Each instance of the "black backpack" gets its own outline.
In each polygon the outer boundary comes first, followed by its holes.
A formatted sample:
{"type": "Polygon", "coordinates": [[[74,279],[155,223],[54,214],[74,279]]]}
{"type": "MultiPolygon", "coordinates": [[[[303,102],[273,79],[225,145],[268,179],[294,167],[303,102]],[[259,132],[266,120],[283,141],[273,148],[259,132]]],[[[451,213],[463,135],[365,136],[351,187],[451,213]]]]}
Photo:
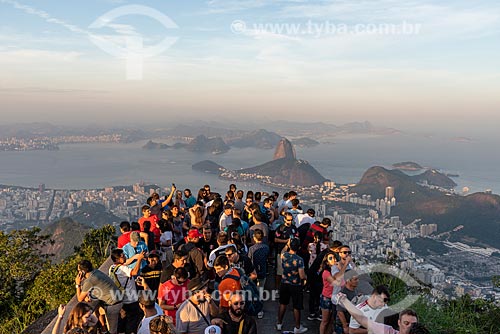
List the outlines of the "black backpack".
{"type": "Polygon", "coordinates": [[[227,274],[222,278],[230,278],[239,281],[244,292],[245,300],[245,311],[248,315],[253,316],[257,316],[259,312],[263,311],[263,303],[260,298],[259,288],[256,285],[240,268],[235,268],[239,272],[240,277],[233,275],[227,274]]]}

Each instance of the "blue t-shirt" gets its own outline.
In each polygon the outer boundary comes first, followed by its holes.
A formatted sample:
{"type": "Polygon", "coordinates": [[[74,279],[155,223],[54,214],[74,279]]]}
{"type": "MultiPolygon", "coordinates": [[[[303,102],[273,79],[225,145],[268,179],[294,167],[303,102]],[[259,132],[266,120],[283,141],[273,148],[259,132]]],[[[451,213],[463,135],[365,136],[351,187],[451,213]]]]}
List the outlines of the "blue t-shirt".
{"type": "Polygon", "coordinates": [[[304,262],[302,258],[296,254],[292,254],[287,252],[281,253],[282,265],[283,269],[282,282],[294,285],[301,285],[301,280],[299,274],[299,270],[300,268],[304,269],[304,262]]]}
{"type": "MultiPolygon", "coordinates": [[[[148,252],[148,248],[146,244],[142,241],[140,241],[136,247],[132,247],[130,243],[127,243],[123,248],[124,253],[127,259],[132,257],[137,254],[141,253],[143,251],[148,252]]],[[[134,268],[136,264],[136,260],[135,260],[130,264],[127,266],[132,269],[134,268]]],[[[141,261],[141,265],[140,269],[144,268],[147,264],[146,260],[141,261]]]]}

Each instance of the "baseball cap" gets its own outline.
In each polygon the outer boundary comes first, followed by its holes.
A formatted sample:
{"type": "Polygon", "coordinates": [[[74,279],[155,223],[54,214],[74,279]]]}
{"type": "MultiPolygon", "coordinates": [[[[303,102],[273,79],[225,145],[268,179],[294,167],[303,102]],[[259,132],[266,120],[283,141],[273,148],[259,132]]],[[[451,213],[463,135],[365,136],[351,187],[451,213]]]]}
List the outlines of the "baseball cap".
{"type": "Polygon", "coordinates": [[[189,231],[187,237],[190,238],[199,238],[203,237],[203,234],[201,233],[196,229],[192,229],[190,230],[189,231]]]}

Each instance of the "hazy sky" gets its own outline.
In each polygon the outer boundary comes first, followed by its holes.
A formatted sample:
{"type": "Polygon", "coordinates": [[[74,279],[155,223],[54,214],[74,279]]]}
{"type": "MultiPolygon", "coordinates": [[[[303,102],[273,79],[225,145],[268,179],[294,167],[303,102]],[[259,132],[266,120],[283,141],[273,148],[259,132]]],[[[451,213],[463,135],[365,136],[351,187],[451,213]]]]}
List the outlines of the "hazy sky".
{"type": "Polygon", "coordinates": [[[262,119],[323,120],[337,123],[368,120],[380,125],[407,126],[415,124],[421,127],[442,124],[459,128],[472,127],[476,129],[500,124],[500,1],[416,1],[394,0],[281,1],[277,0],[145,1],[132,2],[115,0],[57,1],[0,0],[0,106],[2,122],[48,121],[60,123],[130,121],[189,118],[242,119],[255,116],[262,119]],[[139,51],[141,40],[146,54],[143,60],[139,51]],[[102,41],[105,51],[90,40],[102,41]],[[114,45],[118,54],[109,51],[114,45]]]}

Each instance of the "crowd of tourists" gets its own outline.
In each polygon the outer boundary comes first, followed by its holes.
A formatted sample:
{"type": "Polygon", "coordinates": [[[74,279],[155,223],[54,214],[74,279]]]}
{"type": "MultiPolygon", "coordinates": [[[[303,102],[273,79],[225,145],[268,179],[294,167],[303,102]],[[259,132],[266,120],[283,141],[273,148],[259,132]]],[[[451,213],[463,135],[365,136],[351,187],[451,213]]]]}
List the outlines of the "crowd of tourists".
{"type": "Polygon", "coordinates": [[[407,308],[395,316],[386,316],[391,292],[384,286],[373,286],[369,276],[358,271],[349,245],[331,239],[332,221],[328,218],[317,218],[313,209],[304,207],[294,190],[280,196],[277,192],[242,191],[232,183],[225,194],[213,193],[209,185],[200,188],[194,196],[190,189],[178,190],[173,184],[169,195],[162,198],[154,192],[141,209],[142,215],[135,222],[121,221],[117,246],[110,254],[112,264],[106,272],[99,270],[88,259],[79,262],[75,279],[77,303],[71,311],[61,304],[52,334],[89,333],[163,334],[167,333],[212,334],[257,334],[263,321],[273,318],[276,330],[285,333],[306,333],[305,317],[322,334],[400,333],[405,334],[429,333],[418,321],[417,313],[407,308]],[[269,301],[276,304],[277,312],[264,311],[264,303],[269,301]],[[66,325],[61,324],[67,311],[69,315],[66,325]],[[308,314],[302,318],[306,300],[308,314]],[[287,309],[291,310],[291,317],[286,318],[287,309]]]}

